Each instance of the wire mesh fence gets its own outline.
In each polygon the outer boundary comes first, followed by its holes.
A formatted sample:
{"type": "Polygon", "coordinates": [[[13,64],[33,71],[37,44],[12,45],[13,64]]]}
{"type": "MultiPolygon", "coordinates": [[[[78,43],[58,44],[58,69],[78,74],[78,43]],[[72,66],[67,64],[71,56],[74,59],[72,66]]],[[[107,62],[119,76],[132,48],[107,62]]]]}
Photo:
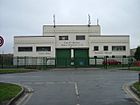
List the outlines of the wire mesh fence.
{"type": "Polygon", "coordinates": [[[10,68],[14,67],[13,62],[13,56],[9,54],[7,55],[8,54],[4,55],[6,54],[0,54],[0,68],[10,68]]]}
{"type": "Polygon", "coordinates": [[[102,57],[84,58],[85,57],[73,58],[69,59],[69,58],[56,58],[38,57],[18,57],[8,56],[0,55],[0,68],[22,68],[39,69],[43,69],[59,67],[77,67],[75,68],[82,67],[89,67],[104,68],[108,69],[109,68],[128,68],[135,66],[135,61],[136,61],[134,57],[130,56],[126,57],[127,56],[110,57],[106,56],[107,57],[102,57]]]}

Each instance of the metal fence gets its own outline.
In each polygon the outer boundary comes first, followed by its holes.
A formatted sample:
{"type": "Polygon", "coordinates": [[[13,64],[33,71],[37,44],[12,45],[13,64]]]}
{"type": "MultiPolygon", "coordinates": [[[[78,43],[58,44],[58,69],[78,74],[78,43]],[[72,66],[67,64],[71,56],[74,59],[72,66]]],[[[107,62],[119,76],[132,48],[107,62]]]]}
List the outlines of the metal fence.
{"type": "Polygon", "coordinates": [[[8,55],[6,54],[0,54],[0,68],[10,68],[14,67],[13,62],[13,56],[9,54],[8,55]]]}
{"type": "Polygon", "coordinates": [[[22,68],[39,69],[45,69],[53,67],[53,68],[58,67],[90,67],[96,67],[103,68],[116,68],[121,67],[121,68],[125,67],[130,68],[128,67],[134,66],[134,62],[137,61],[133,58],[135,57],[125,57],[127,56],[119,57],[121,56],[117,57],[101,57],[85,58],[75,58],[77,59],[71,58],[72,59],[64,58],[55,59],[57,58],[38,57],[21,57],[5,56],[0,56],[0,68],[22,68]]]}

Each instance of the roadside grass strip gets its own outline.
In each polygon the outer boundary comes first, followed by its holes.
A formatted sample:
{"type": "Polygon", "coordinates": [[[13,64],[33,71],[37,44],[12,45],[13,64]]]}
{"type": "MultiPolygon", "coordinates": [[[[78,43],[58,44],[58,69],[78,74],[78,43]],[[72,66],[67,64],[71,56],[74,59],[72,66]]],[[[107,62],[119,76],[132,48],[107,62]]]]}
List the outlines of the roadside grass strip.
{"type": "Polygon", "coordinates": [[[130,67],[130,70],[139,71],[140,71],[140,66],[136,66],[134,67],[130,67]]]}
{"type": "Polygon", "coordinates": [[[1,83],[0,81],[0,103],[2,103],[6,102],[10,100],[18,94],[22,89],[20,86],[14,84],[6,83],[1,83]]]}
{"type": "Polygon", "coordinates": [[[30,70],[26,69],[28,70],[24,69],[0,69],[0,74],[4,74],[13,73],[22,73],[36,71],[34,70],[30,70]]]}
{"type": "MultiPolygon", "coordinates": [[[[133,85],[135,89],[139,92],[140,92],[140,83],[139,82],[135,82],[133,85]]],[[[140,97],[140,94],[139,95],[140,97]]]]}

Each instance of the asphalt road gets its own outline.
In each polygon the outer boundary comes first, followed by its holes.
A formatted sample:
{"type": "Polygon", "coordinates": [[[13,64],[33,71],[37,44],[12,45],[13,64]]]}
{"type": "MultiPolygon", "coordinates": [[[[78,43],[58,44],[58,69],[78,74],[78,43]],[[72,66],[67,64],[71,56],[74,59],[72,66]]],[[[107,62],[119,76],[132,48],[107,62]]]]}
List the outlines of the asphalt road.
{"type": "Polygon", "coordinates": [[[123,84],[129,82],[137,80],[138,76],[137,72],[128,71],[124,70],[125,71],[117,70],[103,70],[99,69],[95,70],[91,68],[92,69],[80,69],[72,70],[68,69],[64,70],[59,70],[55,69],[55,71],[47,71],[33,72],[27,73],[7,74],[1,74],[0,77],[0,81],[9,82],[14,82],[29,86],[29,87],[33,88],[34,91],[32,95],[29,100],[24,103],[24,105],[136,105],[134,101],[128,96],[125,93],[122,88],[123,84]]]}

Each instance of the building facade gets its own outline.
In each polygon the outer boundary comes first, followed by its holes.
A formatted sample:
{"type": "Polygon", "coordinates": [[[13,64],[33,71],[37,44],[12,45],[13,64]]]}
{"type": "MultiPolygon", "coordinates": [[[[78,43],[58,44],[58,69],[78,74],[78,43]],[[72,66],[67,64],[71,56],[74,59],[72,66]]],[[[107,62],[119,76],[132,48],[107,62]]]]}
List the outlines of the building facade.
{"type": "MultiPolygon", "coordinates": [[[[26,58],[34,57],[38,57],[38,59],[42,57],[49,59],[54,58],[56,59],[51,61],[49,60],[36,60],[38,61],[30,60],[28,58],[28,64],[34,64],[35,61],[37,65],[42,63],[40,62],[46,62],[50,64],[63,66],[66,65],[73,65],[77,64],[82,65],[88,65],[92,63],[89,59],[90,58],[101,57],[110,56],[114,57],[121,56],[129,56],[130,54],[130,50],[129,35],[101,35],[101,30],[100,25],[89,25],[91,26],[83,25],[59,25],[55,26],[51,25],[44,25],[43,28],[43,35],[41,36],[15,36],[14,39],[14,57],[28,57],[26,58]]],[[[22,65],[24,61],[21,60],[22,61],[20,61],[22,65]]],[[[15,59],[15,64],[17,64],[17,62],[15,59]]]]}

